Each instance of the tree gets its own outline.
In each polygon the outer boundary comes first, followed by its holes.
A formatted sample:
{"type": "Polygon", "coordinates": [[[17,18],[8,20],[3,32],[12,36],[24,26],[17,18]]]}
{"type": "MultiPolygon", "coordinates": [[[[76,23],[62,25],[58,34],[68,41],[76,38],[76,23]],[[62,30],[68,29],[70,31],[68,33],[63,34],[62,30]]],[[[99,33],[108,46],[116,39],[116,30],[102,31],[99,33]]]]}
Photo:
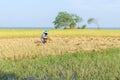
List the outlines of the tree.
{"type": "Polygon", "coordinates": [[[70,28],[75,28],[77,24],[77,23],[82,21],[82,18],[78,16],[75,14],[71,14],[72,20],[71,21],[70,28]]]}
{"type": "Polygon", "coordinates": [[[61,28],[62,27],[67,28],[69,26],[71,28],[75,28],[76,24],[81,21],[82,21],[82,18],[81,18],[75,14],[70,14],[66,12],[59,12],[56,18],[55,17],[55,21],[53,22],[55,26],[55,28],[61,28]]]}
{"type": "Polygon", "coordinates": [[[71,15],[69,13],[65,12],[59,12],[56,18],[55,17],[55,21],[53,22],[55,26],[55,28],[59,28],[64,27],[65,28],[70,25],[70,23],[72,19],[71,20],[71,15]]]}
{"type": "Polygon", "coordinates": [[[76,23],[72,22],[70,25],[70,29],[74,29],[76,27],[76,23]]]}
{"type": "Polygon", "coordinates": [[[100,29],[99,26],[97,19],[93,18],[89,18],[91,19],[88,19],[88,24],[94,23],[97,27],[97,29],[100,29]]]}

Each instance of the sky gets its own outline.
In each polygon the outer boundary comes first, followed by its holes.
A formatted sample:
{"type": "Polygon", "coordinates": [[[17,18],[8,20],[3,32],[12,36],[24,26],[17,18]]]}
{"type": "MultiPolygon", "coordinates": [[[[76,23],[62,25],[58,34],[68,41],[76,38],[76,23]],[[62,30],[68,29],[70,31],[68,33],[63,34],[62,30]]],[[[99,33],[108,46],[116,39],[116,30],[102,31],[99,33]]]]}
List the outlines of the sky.
{"type": "Polygon", "coordinates": [[[64,11],[65,11],[71,14],[76,14],[81,17],[83,18],[83,22],[79,23],[78,26],[82,26],[83,24],[87,24],[88,28],[89,27],[96,27],[96,25],[94,24],[89,24],[88,26],[87,21],[89,18],[93,18],[97,19],[100,26],[100,27],[109,28],[109,27],[116,28],[120,28],[120,21],[119,23],[120,15],[120,0],[0,0],[0,27],[54,27],[53,20],[54,22],[55,18],[59,12],[64,11]]]}

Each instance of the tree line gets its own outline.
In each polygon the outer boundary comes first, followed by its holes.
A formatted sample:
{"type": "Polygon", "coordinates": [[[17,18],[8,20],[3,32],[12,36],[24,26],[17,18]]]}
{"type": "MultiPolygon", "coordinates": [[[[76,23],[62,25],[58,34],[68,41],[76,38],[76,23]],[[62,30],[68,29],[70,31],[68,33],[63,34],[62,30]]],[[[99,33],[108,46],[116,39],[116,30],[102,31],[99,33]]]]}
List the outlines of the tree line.
{"type": "MultiPolygon", "coordinates": [[[[71,14],[66,12],[59,12],[54,21],[53,22],[55,26],[56,30],[58,28],[62,28],[67,29],[68,28],[72,29],[76,28],[78,22],[79,23],[83,21],[82,17],[79,17],[79,16],[75,14],[71,14]]],[[[97,19],[93,18],[89,18],[87,21],[88,24],[94,23],[97,27],[97,29],[99,29],[99,25],[97,19]]],[[[87,27],[86,24],[85,25],[81,25],[83,26],[78,28],[85,29],[87,27]]]]}

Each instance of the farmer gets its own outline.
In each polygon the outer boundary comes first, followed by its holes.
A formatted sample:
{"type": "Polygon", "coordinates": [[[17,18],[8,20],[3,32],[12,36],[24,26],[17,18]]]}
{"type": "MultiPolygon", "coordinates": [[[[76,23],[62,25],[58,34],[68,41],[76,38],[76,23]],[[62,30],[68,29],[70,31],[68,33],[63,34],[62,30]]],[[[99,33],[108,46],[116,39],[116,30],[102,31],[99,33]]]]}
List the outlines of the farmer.
{"type": "Polygon", "coordinates": [[[48,30],[45,30],[41,36],[41,40],[43,44],[44,42],[44,45],[47,41],[48,34],[48,30]]]}

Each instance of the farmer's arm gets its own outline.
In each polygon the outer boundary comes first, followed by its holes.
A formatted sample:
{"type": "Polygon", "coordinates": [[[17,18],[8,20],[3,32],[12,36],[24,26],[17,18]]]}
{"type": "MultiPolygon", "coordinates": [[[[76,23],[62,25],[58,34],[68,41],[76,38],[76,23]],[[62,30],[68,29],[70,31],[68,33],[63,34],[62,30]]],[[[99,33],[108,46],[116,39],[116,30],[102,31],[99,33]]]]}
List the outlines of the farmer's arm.
{"type": "Polygon", "coordinates": [[[47,38],[49,36],[44,36],[44,38],[47,38]]]}

